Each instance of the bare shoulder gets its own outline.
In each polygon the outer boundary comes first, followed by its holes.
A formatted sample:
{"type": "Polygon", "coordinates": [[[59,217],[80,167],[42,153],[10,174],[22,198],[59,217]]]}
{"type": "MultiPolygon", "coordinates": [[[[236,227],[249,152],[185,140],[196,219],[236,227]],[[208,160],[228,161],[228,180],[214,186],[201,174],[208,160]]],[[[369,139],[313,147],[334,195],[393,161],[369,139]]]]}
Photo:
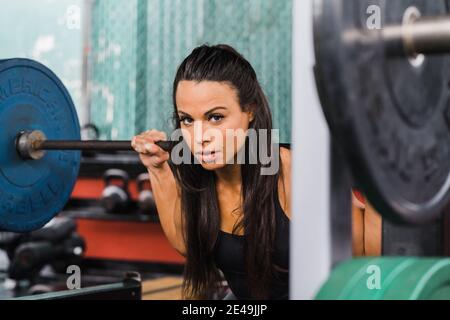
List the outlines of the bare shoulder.
{"type": "Polygon", "coordinates": [[[282,176],[280,176],[279,183],[278,193],[280,201],[281,206],[283,210],[289,219],[291,219],[291,150],[282,146],[280,149],[281,166],[282,170],[282,176]]]}
{"type": "Polygon", "coordinates": [[[290,169],[291,159],[291,150],[285,147],[280,147],[280,156],[283,163],[283,168],[284,170],[284,165],[289,165],[289,169],[290,169]]]}
{"type": "Polygon", "coordinates": [[[280,150],[280,155],[282,168],[282,172],[285,179],[288,178],[290,179],[291,173],[291,150],[287,148],[283,147],[281,147],[280,150]]]}

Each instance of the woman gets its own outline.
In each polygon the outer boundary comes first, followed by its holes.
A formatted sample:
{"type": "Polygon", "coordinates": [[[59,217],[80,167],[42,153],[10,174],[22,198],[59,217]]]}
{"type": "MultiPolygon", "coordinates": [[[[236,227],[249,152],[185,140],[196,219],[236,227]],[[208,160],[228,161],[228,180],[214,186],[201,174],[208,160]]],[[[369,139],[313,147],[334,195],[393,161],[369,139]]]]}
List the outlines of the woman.
{"type": "Polygon", "coordinates": [[[250,63],[231,47],[226,45],[209,46],[204,45],[195,49],[180,65],[173,84],[174,125],[182,131],[183,142],[188,146],[189,154],[194,163],[174,164],[170,156],[155,144],[156,141],[168,139],[164,133],[153,130],[145,132],[133,138],[132,144],[148,170],[162,228],[173,247],[186,257],[184,280],[184,295],[189,298],[212,298],[219,286],[222,272],[233,294],[240,299],[287,299],[288,293],[290,195],[290,151],[282,147],[276,152],[271,152],[271,161],[280,161],[279,169],[276,174],[266,175],[260,173],[265,165],[259,159],[254,163],[236,161],[238,154],[249,156],[249,129],[261,132],[267,128],[268,140],[258,138],[258,148],[267,147],[270,151],[272,120],[269,105],[250,63]],[[226,131],[242,132],[230,138],[226,131]]]}

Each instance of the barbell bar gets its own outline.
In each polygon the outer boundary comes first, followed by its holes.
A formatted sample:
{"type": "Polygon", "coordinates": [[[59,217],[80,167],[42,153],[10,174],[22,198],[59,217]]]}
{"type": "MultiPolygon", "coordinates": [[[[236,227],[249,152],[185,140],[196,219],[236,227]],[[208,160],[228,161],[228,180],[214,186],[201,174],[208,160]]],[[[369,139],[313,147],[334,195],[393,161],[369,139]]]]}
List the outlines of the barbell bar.
{"type": "MultiPolygon", "coordinates": [[[[45,153],[44,150],[75,150],[106,151],[132,151],[134,150],[129,140],[118,141],[110,140],[48,140],[43,132],[38,130],[32,131],[24,131],[19,133],[16,140],[16,146],[18,154],[24,159],[32,159],[37,160],[43,157],[45,153]]],[[[165,140],[161,140],[154,143],[159,146],[164,150],[170,152],[177,142],[178,141],[165,140]]]]}

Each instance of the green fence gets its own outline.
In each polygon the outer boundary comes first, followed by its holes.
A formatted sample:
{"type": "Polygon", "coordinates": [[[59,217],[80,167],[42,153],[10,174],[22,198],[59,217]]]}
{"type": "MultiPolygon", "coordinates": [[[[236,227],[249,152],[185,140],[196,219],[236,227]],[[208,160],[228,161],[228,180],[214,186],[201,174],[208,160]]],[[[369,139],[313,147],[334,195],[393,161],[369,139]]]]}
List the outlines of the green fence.
{"type": "Polygon", "coordinates": [[[171,128],[170,118],[173,106],[171,100],[172,83],[178,65],[196,46],[206,43],[212,44],[225,43],[232,45],[252,63],[270,101],[274,117],[274,126],[280,129],[280,138],[282,142],[290,142],[291,118],[291,35],[292,23],[291,12],[292,0],[286,0],[147,0],[95,0],[92,7],[92,45],[90,58],[91,72],[91,120],[99,126],[102,134],[101,138],[126,139],[137,133],[149,128],[153,128],[169,132],[171,128]]]}

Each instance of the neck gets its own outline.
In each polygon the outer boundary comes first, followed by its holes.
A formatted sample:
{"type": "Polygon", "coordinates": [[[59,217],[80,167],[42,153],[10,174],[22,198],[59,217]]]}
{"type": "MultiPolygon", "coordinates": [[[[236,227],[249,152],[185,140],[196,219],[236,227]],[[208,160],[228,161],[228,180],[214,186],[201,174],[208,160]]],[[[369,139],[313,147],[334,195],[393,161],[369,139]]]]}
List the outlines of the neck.
{"type": "Polygon", "coordinates": [[[215,174],[217,178],[217,184],[220,186],[233,189],[240,189],[242,183],[241,174],[241,165],[239,164],[229,164],[224,167],[216,170],[215,169],[215,174]]]}

